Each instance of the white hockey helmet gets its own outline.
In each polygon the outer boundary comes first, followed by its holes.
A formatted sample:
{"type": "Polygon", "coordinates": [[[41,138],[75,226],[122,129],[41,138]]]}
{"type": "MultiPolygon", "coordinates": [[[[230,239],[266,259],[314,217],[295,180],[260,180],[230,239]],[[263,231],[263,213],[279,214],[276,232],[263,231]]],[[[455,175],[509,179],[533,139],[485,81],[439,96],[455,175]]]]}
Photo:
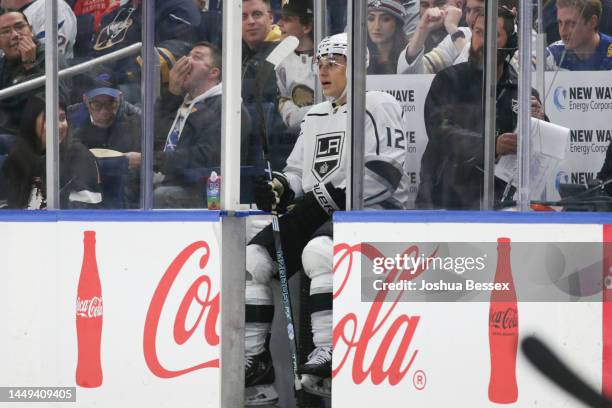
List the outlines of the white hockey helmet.
{"type": "MultiPolygon", "coordinates": [[[[329,56],[334,54],[338,54],[343,55],[348,58],[348,36],[346,32],[336,34],[325,38],[321,41],[317,49],[316,60],[318,61],[321,57],[329,56]]],[[[369,52],[366,46],[366,69],[369,65],[369,52]]]]}

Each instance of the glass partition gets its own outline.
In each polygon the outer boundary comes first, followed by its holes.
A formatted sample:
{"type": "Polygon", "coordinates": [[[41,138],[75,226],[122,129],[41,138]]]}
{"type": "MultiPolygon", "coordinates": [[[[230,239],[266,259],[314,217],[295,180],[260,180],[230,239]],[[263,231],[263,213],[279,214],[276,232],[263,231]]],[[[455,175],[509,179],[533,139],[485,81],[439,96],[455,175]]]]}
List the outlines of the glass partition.
{"type": "MultiPolygon", "coordinates": [[[[220,1],[152,2],[156,13],[151,20],[152,34],[144,43],[154,45],[154,80],[143,79],[143,2],[139,0],[108,1],[78,0],[58,2],[58,38],[46,38],[44,1],[33,2],[20,13],[12,0],[1,2],[0,33],[3,66],[0,87],[0,205],[4,208],[44,208],[45,154],[40,137],[42,119],[24,106],[44,102],[44,78],[31,85],[30,80],[44,77],[46,46],[57,47],[60,73],[60,142],[59,191],[61,208],[142,209],[144,187],[152,196],[152,208],[215,208],[218,184],[208,182],[213,172],[221,176],[221,94],[222,7],[220,1]],[[144,88],[154,108],[145,117],[144,88]],[[149,155],[142,140],[154,143],[149,155]]],[[[448,209],[483,209],[486,173],[493,179],[494,208],[515,208],[520,177],[517,170],[520,58],[520,6],[517,0],[499,0],[497,63],[486,63],[487,2],[478,0],[368,1],[364,21],[367,34],[362,48],[369,51],[366,88],[389,96],[369,92],[363,139],[366,144],[364,192],[365,208],[448,209]],[[486,114],[486,68],[490,68],[497,93],[486,114]],[[489,142],[494,144],[493,154],[486,155],[489,142]]],[[[533,15],[531,76],[534,101],[529,115],[537,119],[531,127],[528,157],[529,200],[535,209],[607,211],[612,166],[605,162],[612,131],[609,124],[612,14],[609,3],[595,0],[556,0],[523,5],[533,15]]],[[[244,0],[242,27],[242,135],[231,136],[241,148],[241,203],[253,205],[255,179],[263,174],[268,158],[274,171],[286,169],[300,132],[300,124],[314,103],[334,97],[329,81],[323,81],[336,59],[313,60],[317,45],[314,33],[315,8],[321,9],[321,37],[347,31],[347,1],[329,0],[309,11],[291,2],[284,13],[281,1],[244,0]],[[289,35],[297,37],[297,46],[274,64],[266,60],[289,35]]],[[[310,173],[316,182],[325,181],[336,164],[333,138],[322,138],[310,173]]]]}
{"type": "MultiPolygon", "coordinates": [[[[486,14],[484,1],[429,0],[417,2],[385,2],[369,1],[367,7],[367,46],[369,53],[367,89],[384,93],[368,92],[366,105],[366,154],[364,196],[366,208],[477,210],[481,208],[484,186],[484,77],[486,14]],[[370,156],[375,159],[368,165],[368,140],[375,140],[379,144],[370,146],[370,156]],[[377,161],[386,161],[394,166],[376,165],[377,161]],[[370,123],[376,129],[367,130],[370,123]],[[368,184],[373,189],[368,193],[368,184]]],[[[512,123],[502,125],[510,128],[512,123]]]]}
{"type": "MultiPolygon", "coordinates": [[[[606,1],[558,0],[554,2],[545,2],[541,17],[542,25],[537,27],[540,32],[538,45],[544,57],[537,67],[543,72],[537,88],[543,93],[545,113],[551,127],[541,124],[537,130],[542,149],[548,149],[548,154],[553,155],[557,166],[546,178],[546,184],[542,193],[531,186],[533,200],[542,200],[544,205],[574,211],[610,211],[610,201],[612,168],[609,155],[612,127],[610,120],[612,109],[611,79],[612,61],[612,6],[606,1]]],[[[537,169],[540,164],[532,158],[532,168],[537,169]]]]}

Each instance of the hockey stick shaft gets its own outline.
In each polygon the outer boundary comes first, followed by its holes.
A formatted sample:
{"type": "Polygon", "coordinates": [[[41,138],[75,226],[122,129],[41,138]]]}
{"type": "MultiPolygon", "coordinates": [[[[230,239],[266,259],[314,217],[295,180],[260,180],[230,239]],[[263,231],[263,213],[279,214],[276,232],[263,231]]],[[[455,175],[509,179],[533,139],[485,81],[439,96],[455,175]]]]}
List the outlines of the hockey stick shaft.
{"type": "MultiPolygon", "coordinates": [[[[298,351],[295,333],[295,328],[289,288],[288,281],[288,276],[282,247],[278,214],[275,204],[271,210],[272,220],[272,230],[275,249],[276,259],[279,276],[282,298],[284,312],[287,324],[287,333],[291,355],[294,380],[294,387],[297,392],[301,389],[301,383],[298,372],[298,351]]],[[[270,183],[273,178],[267,143],[267,135],[265,131],[260,133],[262,140],[262,148],[264,151],[264,156],[266,163],[266,174],[270,183]]]]}
{"type": "MultiPolygon", "coordinates": [[[[301,389],[301,383],[298,372],[298,352],[295,334],[295,328],[288,281],[288,276],[285,263],[282,247],[279,223],[279,219],[275,206],[272,211],[272,229],[274,242],[275,246],[277,265],[279,276],[283,307],[287,324],[287,332],[292,361],[292,366],[294,378],[294,387],[297,392],[301,389]]],[[[270,170],[270,163],[268,160],[267,165],[270,170]]]]}
{"type": "MultiPolygon", "coordinates": [[[[272,218],[272,230],[278,271],[282,296],[283,308],[287,324],[287,332],[292,362],[292,368],[294,380],[294,387],[297,398],[297,393],[301,388],[301,383],[298,371],[298,352],[295,334],[295,328],[288,282],[288,276],[282,247],[278,213],[275,205],[271,210],[272,218]]],[[[270,184],[273,179],[272,170],[270,158],[267,129],[263,107],[263,85],[268,80],[263,69],[265,63],[260,65],[259,70],[256,76],[256,106],[260,119],[259,135],[266,167],[266,173],[270,184]]],[[[281,52],[292,52],[295,48],[295,44],[290,51],[286,51],[291,47],[286,46],[290,40],[281,42],[277,47],[282,46],[286,49],[281,52]]],[[[279,61],[285,58],[280,55],[274,58],[279,61]]]]}

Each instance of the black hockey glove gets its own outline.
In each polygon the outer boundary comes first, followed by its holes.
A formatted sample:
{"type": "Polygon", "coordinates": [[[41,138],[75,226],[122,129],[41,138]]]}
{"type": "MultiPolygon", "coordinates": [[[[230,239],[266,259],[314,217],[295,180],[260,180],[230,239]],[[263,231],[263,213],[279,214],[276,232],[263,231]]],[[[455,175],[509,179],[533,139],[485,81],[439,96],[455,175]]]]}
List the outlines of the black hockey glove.
{"type": "Polygon", "coordinates": [[[265,176],[258,178],[255,183],[255,202],[258,208],[258,209],[270,212],[274,207],[280,213],[284,213],[286,210],[288,205],[293,201],[295,195],[283,173],[277,172],[273,172],[273,179],[270,183],[265,176]]]}

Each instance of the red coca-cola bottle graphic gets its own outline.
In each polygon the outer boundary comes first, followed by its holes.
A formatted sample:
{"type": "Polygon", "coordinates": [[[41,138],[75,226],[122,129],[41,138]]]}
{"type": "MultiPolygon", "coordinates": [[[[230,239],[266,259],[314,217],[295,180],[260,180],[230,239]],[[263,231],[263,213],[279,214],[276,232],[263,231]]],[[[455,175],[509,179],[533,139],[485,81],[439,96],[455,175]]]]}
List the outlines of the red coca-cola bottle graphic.
{"type": "Polygon", "coordinates": [[[498,260],[494,283],[509,283],[509,290],[495,290],[491,291],[489,321],[489,340],[491,364],[491,371],[488,391],[489,401],[497,403],[512,403],[518,400],[518,390],[516,378],[516,362],[518,342],[518,317],[517,300],[512,275],[510,259],[510,238],[498,238],[498,260]]]}
{"type": "Polygon", "coordinates": [[[79,279],[76,306],[76,323],[78,347],[78,359],[76,371],[76,383],[82,387],[99,387],[102,383],[101,352],[101,341],[103,317],[102,293],[96,258],[95,245],[95,231],[84,231],[84,252],[81,273],[79,279]]]}

